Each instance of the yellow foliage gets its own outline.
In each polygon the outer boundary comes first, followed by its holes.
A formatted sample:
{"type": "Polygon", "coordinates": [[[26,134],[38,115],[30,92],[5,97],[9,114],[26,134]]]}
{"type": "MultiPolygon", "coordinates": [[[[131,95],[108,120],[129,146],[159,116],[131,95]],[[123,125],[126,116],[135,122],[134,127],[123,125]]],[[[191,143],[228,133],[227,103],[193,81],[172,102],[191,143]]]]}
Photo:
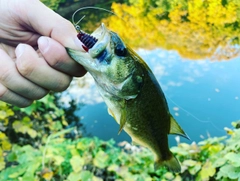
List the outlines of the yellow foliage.
{"type": "Polygon", "coordinates": [[[7,138],[5,134],[1,132],[0,133],[0,140],[3,140],[7,138]]]}
{"type": "Polygon", "coordinates": [[[171,49],[176,50],[184,57],[192,59],[199,59],[208,58],[220,60],[232,58],[239,55],[239,50],[235,45],[240,43],[234,40],[240,39],[240,29],[235,27],[240,23],[240,4],[238,4],[234,1],[228,1],[224,6],[221,0],[193,0],[189,1],[183,0],[179,1],[164,1],[168,3],[169,8],[168,9],[161,4],[163,1],[156,1],[154,6],[150,3],[153,1],[147,1],[139,0],[130,5],[113,3],[112,10],[119,16],[112,16],[105,20],[108,24],[110,29],[117,32],[129,45],[135,48],[139,48],[139,47],[151,49],[158,47],[166,49],[171,49]]]}
{"type": "Polygon", "coordinates": [[[17,120],[13,122],[13,125],[12,125],[14,129],[16,132],[20,132],[24,134],[28,134],[30,137],[34,138],[38,135],[37,134],[36,130],[35,130],[31,128],[32,124],[30,119],[28,117],[24,117],[24,119],[20,121],[17,120]]]}
{"type": "Polygon", "coordinates": [[[76,155],[74,156],[70,159],[70,163],[74,172],[76,172],[76,173],[81,171],[83,166],[84,166],[84,159],[79,156],[80,155],[76,155]]]}
{"type": "Polygon", "coordinates": [[[11,143],[7,140],[3,140],[1,141],[2,147],[2,149],[7,151],[11,150],[11,143]]]}
{"type": "Polygon", "coordinates": [[[211,177],[215,174],[216,170],[216,169],[212,164],[211,162],[207,161],[203,166],[199,174],[200,178],[197,180],[206,181],[204,180],[208,181],[209,179],[209,177],[211,177]]]}
{"type": "Polygon", "coordinates": [[[0,125],[1,123],[4,127],[5,126],[7,125],[9,121],[8,118],[9,116],[13,116],[14,114],[14,113],[11,108],[10,110],[7,104],[8,103],[2,102],[0,102],[0,125]]]}
{"type": "Polygon", "coordinates": [[[4,134],[6,133],[2,133],[0,130],[0,150],[5,151],[10,151],[11,149],[11,144],[8,139],[6,135],[4,134]]]}
{"type": "Polygon", "coordinates": [[[5,167],[4,154],[4,153],[1,147],[0,149],[0,171],[4,169],[5,167]]]}
{"type": "Polygon", "coordinates": [[[46,168],[45,167],[41,173],[43,179],[44,177],[45,180],[50,181],[52,178],[54,174],[53,173],[50,169],[46,168]]]}
{"type": "Polygon", "coordinates": [[[10,142],[9,141],[9,140],[5,134],[6,133],[4,133],[0,131],[0,171],[4,169],[6,164],[4,159],[6,155],[6,152],[11,150],[12,146],[10,142]]]}

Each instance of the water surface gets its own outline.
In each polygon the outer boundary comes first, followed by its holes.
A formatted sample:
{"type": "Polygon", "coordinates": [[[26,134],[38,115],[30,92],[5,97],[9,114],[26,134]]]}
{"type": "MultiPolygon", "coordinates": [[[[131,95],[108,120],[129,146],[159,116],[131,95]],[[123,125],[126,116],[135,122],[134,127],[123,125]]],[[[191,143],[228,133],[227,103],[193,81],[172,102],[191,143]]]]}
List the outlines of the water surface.
{"type": "MultiPolygon", "coordinates": [[[[192,141],[199,141],[203,138],[199,136],[220,136],[225,135],[224,127],[231,127],[231,122],[236,121],[240,119],[240,73],[239,69],[240,65],[240,59],[236,58],[230,61],[222,61],[218,62],[209,60],[193,61],[181,58],[177,52],[173,51],[168,51],[160,49],[155,49],[150,51],[141,49],[138,52],[152,69],[160,84],[166,96],[171,113],[187,133],[190,137],[192,141]]],[[[82,123],[85,125],[87,133],[89,133],[93,136],[97,136],[104,140],[108,140],[114,138],[117,142],[126,140],[130,141],[129,136],[123,132],[118,136],[119,126],[112,117],[108,114],[106,105],[101,98],[90,75],[87,75],[83,80],[79,79],[78,82],[85,82],[84,88],[80,88],[75,85],[68,91],[75,96],[76,100],[86,104],[76,114],[82,118],[82,123]]],[[[171,142],[174,143],[173,139],[171,142]]]]}
{"type": "MultiPolygon", "coordinates": [[[[240,42],[240,5],[234,1],[197,1],[148,1],[144,3],[141,1],[131,2],[127,5],[114,3],[111,8],[117,15],[117,16],[98,10],[81,11],[81,13],[76,15],[76,19],[80,19],[83,15],[87,16],[81,21],[81,27],[86,31],[91,32],[97,28],[101,22],[105,23],[107,27],[116,32],[145,60],[154,73],[162,88],[166,96],[171,113],[187,133],[192,140],[190,141],[198,141],[209,136],[220,136],[225,135],[224,127],[231,127],[231,122],[240,120],[240,50],[239,46],[240,42]]],[[[128,135],[123,132],[117,136],[119,126],[107,112],[107,107],[99,95],[90,74],[86,76],[73,82],[71,87],[68,91],[80,105],[82,102],[85,106],[76,112],[85,126],[87,133],[93,136],[97,136],[102,139],[107,140],[114,138],[117,142],[126,140],[131,141],[128,135]]],[[[175,144],[173,137],[170,142],[175,144]]]]}

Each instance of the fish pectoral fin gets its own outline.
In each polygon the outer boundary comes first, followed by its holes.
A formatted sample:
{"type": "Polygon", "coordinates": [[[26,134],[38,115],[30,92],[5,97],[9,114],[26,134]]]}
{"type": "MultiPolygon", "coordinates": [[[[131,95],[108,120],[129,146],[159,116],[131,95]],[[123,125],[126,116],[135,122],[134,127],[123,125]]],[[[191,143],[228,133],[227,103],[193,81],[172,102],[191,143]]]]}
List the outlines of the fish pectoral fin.
{"type": "Polygon", "coordinates": [[[174,116],[170,115],[170,130],[169,134],[176,134],[184,137],[190,140],[190,138],[188,136],[183,130],[173,117],[174,116]]]}
{"type": "Polygon", "coordinates": [[[116,121],[116,118],[113,112],[109,107],[108,110],[109,115],[111,115],[116,121]]]}
{"type": "Polygon", "coordinates": [[[120,128],[118,132],[118,136],[120,134],[124,127],[126,123],[126,111],[124,108],[121,113],[120,124],[120,128]]]}

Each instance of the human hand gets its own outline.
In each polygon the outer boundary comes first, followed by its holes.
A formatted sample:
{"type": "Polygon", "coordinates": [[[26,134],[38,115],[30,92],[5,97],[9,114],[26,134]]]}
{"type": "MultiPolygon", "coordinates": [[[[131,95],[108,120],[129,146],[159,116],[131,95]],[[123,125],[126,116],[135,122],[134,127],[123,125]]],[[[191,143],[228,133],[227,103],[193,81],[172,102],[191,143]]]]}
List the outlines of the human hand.
{"type": "Polygon", "coordinates": [[[73,76],[83,76],[86,72],[83,67],[70,58],[66,52],[65,47],[76,49],[82,48],[80,41],[77,38],[75,29],[72,24],[45,6],[38,0],[0,0],[0,77],[0,100],[21,107],[29,106],[32,102],[45,96],[50,90],[55,91],[64,91],[69,85],[73,76]]]}

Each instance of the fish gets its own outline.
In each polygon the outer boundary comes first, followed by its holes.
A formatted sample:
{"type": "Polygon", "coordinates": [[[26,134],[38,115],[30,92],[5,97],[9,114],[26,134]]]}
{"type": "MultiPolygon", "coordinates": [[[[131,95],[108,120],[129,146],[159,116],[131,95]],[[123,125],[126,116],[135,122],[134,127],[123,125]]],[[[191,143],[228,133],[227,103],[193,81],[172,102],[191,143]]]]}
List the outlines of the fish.
{"type": "Polygon", "coordinates": [[[157,169],[163,166],[167,167],[171,172],[180,172],[181,168],[180,163],[170,150],[168,143],[168,134],[175,134],[180,135],[188,139],[189,138],[170,113],[166,99],[158,81],[151,70],[142,58],[121,39],[118,34],[110,30],[102,23],[92,34],[88,34],[80,30],[77,36],[82,43],[84,51],[75,50],[70,48],[66,48],[68,53],[75,61],[84,66],[85,69],[91,74],[95,81],[96,85],[108,108],[108,112],[116,121],[120,125],[119,132],[119,135],[123,129],[132,139],[132,143],[146,147],[150,149],[154,155],[155,163],[155,168],[157,169]]]}

